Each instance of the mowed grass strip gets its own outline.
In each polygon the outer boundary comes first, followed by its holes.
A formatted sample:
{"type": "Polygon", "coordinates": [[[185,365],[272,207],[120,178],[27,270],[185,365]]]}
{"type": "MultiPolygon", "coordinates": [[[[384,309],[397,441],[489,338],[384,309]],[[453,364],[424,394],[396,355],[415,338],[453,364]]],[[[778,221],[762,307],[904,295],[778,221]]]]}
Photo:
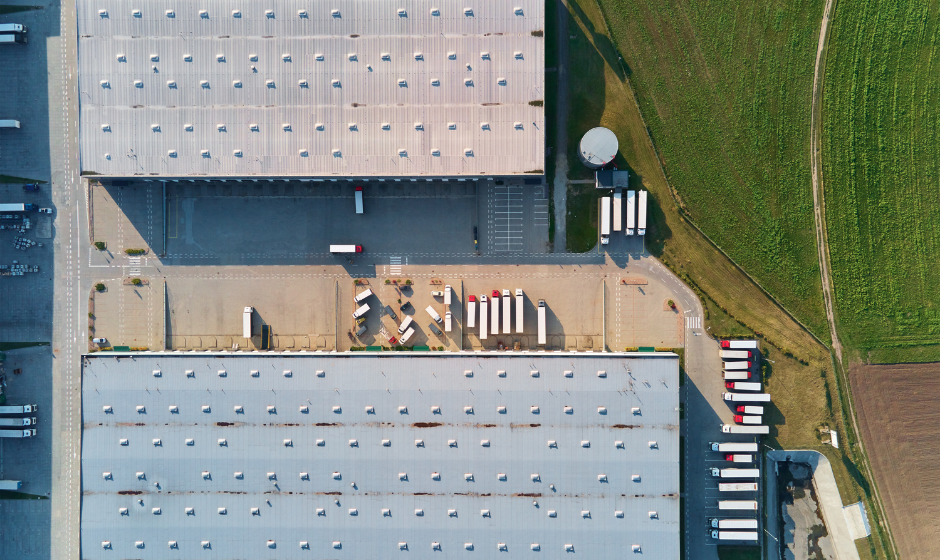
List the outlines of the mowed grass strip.
{"type": "Polygon", "coordinates": [[[860,358],[883,362],[940,360],[940,155],[940,56],[937,39],[940,34],[940,6],[936,3],[901,0],[889,2],[874,2],[839,11],[833,21],[825,77],[823,124],[823,167],[828,235],[840,337],[847,346],[873,351],[873,357],[863,351],[860,358]]]}
{"type": "MultiPolygon", "coordinates": [[[[854,465],[855,439],[843,425],[846,392],[837,384],[829,352],[723,254],[683,218],[673,199],[632,90],[631,83],[620,70],[615,46],[606,39],[603,15],[594,0],[570,1],[569,33],[575,37],[570,44],[571,61],[569,81],[572,103],[592,108],[581,113],[583,121],[577,124],[583,131],[598,125],[608,127],[617,134],[620,144],[618,167],[631,169],[631,186],[640,186],[650,191],[649,225],[646,243],[650,252],[671,268],[704,297],[709,315],[704,322],[710,333],[742,335],[754,331],[762,335],[770,366],[763,374],[766,390],[773,395],[774,402],[768,415],[768,422],[774,425],[772,437],[764,441],[775,448],[818,450],[830,459],[845,504],[864,499],[870,510],[871,486],[854,465]],[[821,443],[818,428],[824,424],[838,431],[843,440],[841,451],[821,443]]],[[[877,538],[857,541],[862,560],[886,557],[877,538]]],[[[580,137],[569,133],[569,153],[574,154],[580,137]]]]}
{"type": "Polygon", "coordinates": [[[684,212],[719,246],[823,340],[830,338],[823,305],[813,222],[809,140],[813,68],[823,0],[749,0],[730,2],[600,0],[668,179],[684,212]]]}

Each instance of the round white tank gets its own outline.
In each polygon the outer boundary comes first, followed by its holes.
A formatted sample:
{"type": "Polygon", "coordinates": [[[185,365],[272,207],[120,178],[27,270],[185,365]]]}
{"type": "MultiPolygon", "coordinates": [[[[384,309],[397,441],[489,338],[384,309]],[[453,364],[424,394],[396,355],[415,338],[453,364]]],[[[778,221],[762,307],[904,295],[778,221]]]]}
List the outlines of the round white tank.
{"type": "Polygon", "coordinates": [[[611,130],[603,127],[597,127],[588,131],[582,138],[579,145],[579,158],[583,164],[590,168],[595,169],[601,168],[612,161],[618,152],[619,144],[617,137],[611,130]]]}

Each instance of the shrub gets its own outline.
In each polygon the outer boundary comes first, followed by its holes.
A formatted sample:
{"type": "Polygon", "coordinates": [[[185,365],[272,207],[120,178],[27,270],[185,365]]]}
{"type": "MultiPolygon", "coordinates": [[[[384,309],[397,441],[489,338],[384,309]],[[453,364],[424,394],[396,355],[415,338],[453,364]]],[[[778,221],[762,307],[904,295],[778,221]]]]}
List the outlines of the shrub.
{"type": "Polygon", "coordinates": [[[142,281],[138,278],[133,278],[131,282],[134,286],[138,286],[142,285],[142,281]]]}
{"type": "Polygon", "coordinates": [[[386,286],[387,285],[391,283],[391,280],[390,279],[386,279],[385,282],[386,286]]]}
{"type": "Polygon", "coordinates": [[[143,249],[127,249],[126,248],[125,253],[129,255],[139,255],[143,254],[147,251],[143,249]]]}
{"type": "Polygon", "coordinates": [[[675,304],[673,300],[669,299],[667,303],[671,308],[675,308],[675,304]]]}
{"type": "Polygon", "coordinates": [[[105,284],[98,282],[100,283],[96,283],[94,287],[96,291],[101,292],[103,292],[106,288],[105,284]]]}
{"type": "Polygon", "coordinates": [[[410,279],[406,279],[405,282],[406,285],[411,285],[412,283],[410,279]]]}
{"type": "Polygon", "coordinates": [[[106,249],[106,243],[102,241],[97,241],[93,244],[98,250],[102,251],[106,249]]]}
{"type": "Polygon", "coordinates": [[[95,318],[93,313],[89,311],[88,316],[90,319],[94,319],[95,318]]]}

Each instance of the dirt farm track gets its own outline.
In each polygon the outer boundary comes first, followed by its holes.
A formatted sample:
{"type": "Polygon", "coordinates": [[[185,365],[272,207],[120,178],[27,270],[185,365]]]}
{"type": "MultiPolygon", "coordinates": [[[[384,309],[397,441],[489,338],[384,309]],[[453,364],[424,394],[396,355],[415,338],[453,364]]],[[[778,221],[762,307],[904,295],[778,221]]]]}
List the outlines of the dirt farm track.
{"type": "Polygon", "coordinates": [[[905,560],[935,560],[940,558],[940,448],[940,363],[926,364],[862,365],[851,367],[850,379],[862,436],[886,510],[887,515],[901,558],[905,560]]]}

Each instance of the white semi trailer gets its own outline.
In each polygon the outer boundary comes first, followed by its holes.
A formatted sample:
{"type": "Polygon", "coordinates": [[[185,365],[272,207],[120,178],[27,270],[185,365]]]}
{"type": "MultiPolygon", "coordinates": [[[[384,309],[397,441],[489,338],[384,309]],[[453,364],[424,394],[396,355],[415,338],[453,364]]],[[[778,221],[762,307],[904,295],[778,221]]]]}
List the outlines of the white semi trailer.
{"type": "Polygon", "coordinates": [[[719,483],[719,492],[751,491],[755,492],[758,491],[758,483],[727,482],[729,483],[719,483]]]}
{"type": "Polygon", "coordinates": [[[639,191],[637,213],[637,235],[645,235],[647,224],[647,191],[643,190],[644,191],[639,191]]]}
{"type": "Polygon", "coordinates": [[[243,338],[252,338],[252,325],[253,307],[249,306],[245,306],[243,314],[243,338]]]}
{"type": "Polygon", "coordinates": [[[511,300],[510,290],[504,289],[502,293],[503,311],[502,309],[503,317],[503,334],[510,334],[512,325],[511,320],[511,309],[512,305],[511,300]]]}
{"type": "Polygon", "coordinates": [[[516,329],[517,334],[523,333],[524,329],[524,323],[523,319],[524,315],[524,298],[522,289],[515,289],[516,329]]]}
{"type": "Polygon", "coordinates": [[[722,359],[751,359],[753,354],[749,351],[743,350],[720,350],[719,354],[722,359]]]}
{"type": "Polygon", "coordinates": [[[758,502],[754,500],[719,500],[718,504],[719,506],[719,510],[735,510],[758,511],[758,502]]]}
{"type": "Polygon", "coordinates": [[[491,300],[492,326],[492,334],[497,335],[499,334],[499,328],[500,326],[499,319],[500,301],[499,292],[494,290],[491,300]]]}
{"type": "Polygon", "coordinates": [[[636,191],[630,190],[627,193],[626,225],[626,236],[633,236],[636,225],[636,191]]]}
{"type": "Polygon", "coordinates": [[[609,242],[610,228],[610,211],[611,201],[610,197],[602,197],[601,202],[601,214],[600,218],[601,226],[601,244],[606,246],[609,242]]]}
{"type": "Polygon", "coordinates": [[[769,427],[765,425],[733,425],[725,424],[721,426],[722,433],[741,434],[764,435],[769,434],[769,427]]]}
{"type": "Polygon", "coordinates": [[[736,519],[728,519],[710,518],[709,523],[710,527],[714,529],[758,529],[758,523],[757,519],[748,519],[744,518],[736,519]]]}
{"type": "Polygon", "coordinates": [[[723,340],[720,344],[721,348],[728,349],[758,349],[758,344],[756,340],[723,340]]]}
{"type": "Polygon", "coordinates": [[[476,296],[472,295],[468,295],[468,301],[467,308],[468,314],[466,320],[466,327],[471,329],[475,327],[476,307],[476,296]]]}
{"type": "Polygon", "coordinates": [[[754,443],[740,442],[742,443],[732,442],[710,442],[710,450],[715,451],[728,453],[743,452],[747,452],[754,453],[758,452],[758,444],[754,443]]]}
{"type": "Polygon", "coordinates": [[[18,429],[16,430],[0,430],[0,438],[21,438],[34,437],[36,434],[36,429],[24,429],[20,430],[18,429]]]}
{"type": "Polygon", "coordinates": [[[712,477],[725,478],[760,478],[760,469],[749,469],[729,468],[723,469],[714,467],[710,469],[712,477]]]}
{"type": "Polygon", "coordinates": [[[0,406],[0,414],[17,414],[34,413],[38,410],[38,406],[34,404],[32,405],[4,405],[0,406]]]}
{"type": "Polygon", "coordinates": [[[712,530],[712,538],[720,540],[745,541],[758,541],[758,533],[755,531],[728,531],[712,530]]]}
{"type": "Polygon", "coordinates": [[[480,300],[480,332],[479,336],[480,340],[487,340],[488,320],[488,299],[486,295],[481,295],[480,300]]]}
{"type": "Polygon", "coordinates": [[[622,230],[622,192],[620,189],[616,189],[613,195],[613,231],[618,232],[622,230]]]}
{"type": "Polygon", "coordinates": [[[546,308],[544,300],[538,300],[538,345],[544,346],[546,343],[546,308]]]}
{"type": "Polygon", "coordinates": [[[771,402],[771,395],[764,393],[751,394],[739,393],[732,393],[726,392],[722,394],[723,400],[737,402],[771,402]]]}

